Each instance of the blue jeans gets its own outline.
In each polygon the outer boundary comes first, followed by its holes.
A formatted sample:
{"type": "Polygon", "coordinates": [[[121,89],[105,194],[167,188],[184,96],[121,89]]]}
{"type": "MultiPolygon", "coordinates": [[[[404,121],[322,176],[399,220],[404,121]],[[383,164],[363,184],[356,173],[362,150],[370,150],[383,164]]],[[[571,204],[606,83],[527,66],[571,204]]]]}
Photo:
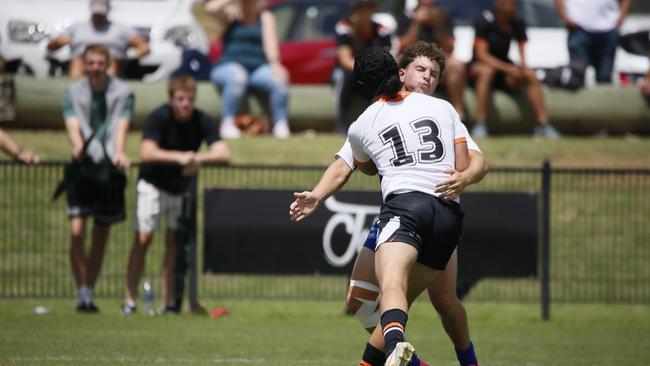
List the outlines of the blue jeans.
{"type": "Polygon", "coordinates": [[[288,88],[285,84],[276,82],[273,78],[272,74],[272,70],[269,64],[264,64],[260,66],[251,73],[239,63],[233,62],[227,62],[222,64],[218,64],[211,70],[210,77],[212,81],[221,91],[222,104],[221,108],[222,120],[229,118],[234,118],[239,109],[241,100],[246,94],[248,87],[265,92],[269,97],[271,113],[271,119],[273,124],[283,120],[287,121],[288,88]]]}
{"type": "Polygon", "coordinates": [[[596,81],[599,83],[610,83],[614,65],[614,61],[619,39],[618,31],[615,29],[608,32],[600,33],[592,33],[578,28],[569,32],[568,43],[571,64],[581,65],[585,68],[590,65],[594,67],[596,72],[596,81]]]}

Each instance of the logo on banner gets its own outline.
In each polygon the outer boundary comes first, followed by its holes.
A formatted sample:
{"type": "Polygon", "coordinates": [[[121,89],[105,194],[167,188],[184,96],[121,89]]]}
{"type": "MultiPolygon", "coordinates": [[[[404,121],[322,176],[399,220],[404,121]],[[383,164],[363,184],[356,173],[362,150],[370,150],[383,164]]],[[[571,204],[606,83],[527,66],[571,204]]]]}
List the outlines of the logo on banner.
{"type": "Polygon", "coordinates": [[[335,213],[329,219],[326,225],[323,233],[322,242],[326,261],[331,265],[335,267],[344,267],[350,263],[354,258],[357,252],[361,247],[370,229],[365,225],[367,216],[374,216],[371,222],[375,221],[380,211],[380,206],[355,204],[351,203],[344,203],[337,201],[333,196],[325,201],[325,207],[335,213]],[[332,237],[335,230],[339,225],[343,225],[346,233],[350,235],[350,240],[346,249],[342,255],[339,255],[334,252],[332,244],[332,237]]]}

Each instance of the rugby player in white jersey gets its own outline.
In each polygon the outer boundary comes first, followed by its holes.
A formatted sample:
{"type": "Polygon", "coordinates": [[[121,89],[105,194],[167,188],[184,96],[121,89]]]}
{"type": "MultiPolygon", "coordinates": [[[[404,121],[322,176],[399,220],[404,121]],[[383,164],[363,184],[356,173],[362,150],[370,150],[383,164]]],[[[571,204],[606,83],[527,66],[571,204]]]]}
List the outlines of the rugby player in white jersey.
{"type": "MultiPolygon", "coordinates": [[[[456,294],[457,259],[455,250],[446,268],[427,289],[432,303],[440,315],[444,328],[452,341],[459,361],[462,366],[478,364],[470,339],[466,313],[456,294]]],[[[351,277],[347,300],[348,307],[367,330],[372,330],[379,320],[378,301],[378,289],[374,271],[375,225],[358,254],[351,277]]],[[[406,90],[428,94],[432,94],[444,69],[445,63],[444,54],[433,44],[419,42],[408,47],[400,58],[400,75],[406,90]]],[[[337,191],[344,185],[354,168],[351,149],[347,141],[337,155],[337,159],[329,166],[318,184],[312,191],[295,192],[296,200],[290,205],[290,215],[293,220],[300,221],[313,213],[329,196],[337,191]]],[[[485,159],[477,145],[467,136],[471,159],[469,167],[464,171],[449,170],[450,177],[436,188],[445,199],[453,199],[462,193],[467,185],[480,181],[487,171],[485,159]]],[[[383,364],[383,352],[368,346],[375,360],[364,360],[365,364],[383,364]]],[[[412,364],[417,366],[420,361],[414,356],[412,364]]]]}
{"type": "Polygon", "coordinates": [[[379,174],[383,202],[379,217],[379,229],[375,254],[375,270],[380,290],[380,323],[367,342],[376,349],[384,349],[387,366],[410,365],[414,347],[403,338],[408,317],[409,293],[418,296],[445,267],[460,238],[463,214],[458,203],[439,198],[434,186],[447,179],[446,171],[450,169],[465,170],[470,161],[466,140],[458,114],[448,102],[424,94],[402,91],[398,66],[392,56],[383,49],[370,47],[355,57],[354,75],[365,96],[374,101],[349,128],[348,137],[353,153],[355,165],[363,172],[370,175],[379,174]]]}

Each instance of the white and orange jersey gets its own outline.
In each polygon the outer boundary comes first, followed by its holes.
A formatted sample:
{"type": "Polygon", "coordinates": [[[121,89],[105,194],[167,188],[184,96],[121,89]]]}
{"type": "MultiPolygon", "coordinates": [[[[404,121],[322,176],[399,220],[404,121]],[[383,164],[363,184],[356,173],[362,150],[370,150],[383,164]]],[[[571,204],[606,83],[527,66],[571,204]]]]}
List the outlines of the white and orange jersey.
{"type": "MultiPolygon", "coordinates": [[[[348,138],[346,140],[339,150],[335,155],[335,157],[343,160],[351,169],[355,169],[353,153],[348,138]]],[[[467,140],[468,149],[475,151],[482,154],[481,150],[469,133],[465,125],[461,123],[462,136],[464,136],[467,140]]]]}
{"type": "Polygon", "coordinates": [[[388,195],[417,191],[436,196],[435,189],[436,185],[446,180],[450,176],[445,171],[455,168],[455,143],[467,142],[467,131],[453,107],[444,100],[418,93],[400,92],[397,98],[392,100],[381,98],[366,109],[349,129],[348,137],[355,161],[363,161],[373,160],[381,177],[381,189],[384,200],[388,195]]]}

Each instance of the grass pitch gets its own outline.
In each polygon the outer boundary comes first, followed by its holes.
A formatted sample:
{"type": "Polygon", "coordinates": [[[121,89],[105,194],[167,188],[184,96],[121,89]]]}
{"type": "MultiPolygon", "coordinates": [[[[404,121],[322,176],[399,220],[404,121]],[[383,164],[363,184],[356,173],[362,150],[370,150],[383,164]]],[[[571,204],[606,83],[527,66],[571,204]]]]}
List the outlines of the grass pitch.
{"type": "MultiPolygon", "coordinates": [[[[366,337],[354,318],[343,315],[343,293],[339,302],[324,301],[306,302],[274,300],[211,302],[211,306],[226,305],[232,308],[232,314],[218,319],[189,315],[148,318],[141,314],[129,318],[118,315],[119,300],[104,300],[101,294],[97,302],[103,312],[98,315],[79,315],[73,312],[74,299],[0,300],[0,365],[283,365],[357,365],[366,337]],[[35,315],[32,310],[37,305],[47,306],[52,312],[46,315],[35,315]]],[[[551,322],[541,322],[539,304],[496,304],[471,302],[467,306],[473,337],[481,364],[497,366],[576,366],[644,365],[650,363],[650,305],[573,305],[553,304],[551,322]]],[[[555,167],[613,167],[650,168],[650,145],[648,139],[624,138],[595,140],[591,138],[568,138],[561,141],[535,141],[528,138],[490,138],[479,142],[492,166],[538,166],[548,157],[555,167]]],[[[298,135],[285,142],[271,138],[248,138],[230,142],[234,163],[309,165],[327,165],[342,143],[342,137],[330,135],[312,137],[298,135]]],[[[422,301],[415,304],[406,335],[415,345],[423,359],[434,365],[457,365],[451,345],[429,305],[422,301]]],[[[10,131],[24,147],[36,148],[45,160],[67,160],[70,149],[63,131],[10,131]]],[[[600,212],[600,207],[557,193],[556,206],[580,207],[581,211],[560,215],[554,225],[556,236],[575,232],[575,219],[600,212]]],[[[34,268],[35,273],[51,278],[48,269],[60,272],[71,282],[66,255],[55,266],[34,268]]],[[[557,258],[580,258],[583,254],[574,255],[559,248],[575,248],[575,236],[567,236],[566,242],[556,242],[557,258]]],[[[130,157],[137,162],[141,131],[130,134],[127,150],[130,157]]],[[[643,255],[635,260],[624,260],[625,267],[634,272],[647,269],[643,255]]],[[[637,241],[620,240],[646,248],[647,241],[644,232],[634,234],[637,241]]],[[[23,271],[26,267],[5,254],[7,268],[23,271]]],[[[40,217],[27,210],[16,210],[9,218],[40,217]]],[[[32,194],[5,193],[5,197],[40,199],[32,194]]],[[[118,292],[122,291],[123,263],[120,259],[118,271],[118,292]]],[[[19,286],[21,277],[6,277],[2,283],[19,286]]],[[[37,247],[27,246],[32,256],[49,254],[37,247]]],[[[644,207],[634,219],[646,220],[648,207],[644,207]]],[[[595,264],[586,262],[584,273],[594,273],[595,264]]],[[[103,280],[111,277],[110,267],[104,267],[103,280]]],[[[582,291],[588,286],[582,282],[576,290],[582,291]]],[[[121,239],[128,244],[131,231],[121,239]]],[[[583,243],[593,250],[593,242],[588,240],[583,243]]],[[[28,243],[41,243],[40,236],[28,243]]],[[[603,282],[593,285],[603,290],[603,282]]],[[[647,201],[636,199],[637,205],[647,201]]],[[[636,284],[628,278],[624,283],[636,284]]],[[[315,184],[316,175],[308,185],[315,184]]]]}
{"type": "MultiPolygon", "coordinates": [[[[256,301],[231,301],[221,304],[231,307],[232,313],[216,319],[197,315],[161,316],[150,318],[140,314],[124,318],[118,311],[119,301],[98,299],[102,313],[97,315],[82,315],[74,313],[72,300],[0,300],[0,364],[7,365],[219,365],[242,366],[257,365],[276,366],[299,365],[356,365],[367,336],[353,317],[344,315],[342,302],[256,301]],[[46,315],[36,315],[31,310],[37,305],[47,306],[52,312],[46,315]]],[[[631,365],[646,364],[650,358],[650,306],[601,305],[555,305],[552,309],[552,321],[540,321],[539,305],[472,303],[467,305],[473,338],[481,364],[496,366],[564,366],[631,365]]],[[[444,333],[435,314],[426,301],[418,301],[412,310],[406,336],[413,342],[422,358],[434,365],[457,365],[451,344],[444,333]]]]}
{"type": "MultiPolygon", "coordinates": [[[[568,137],[558,141],[532,139],[528,136],[511,136],[484,139],[477,141],[492,167],[539,167],[545,159],[549,159],[554,167],[588,168],[650,168],[650,140],[646,137],[633,136],[609,138],[579,137],[568,137]]],[[[345,140],[343,136],[325,133],[306,133],[295,133],[289,140],[279,140],[269,136],[244,138],[228,141],[232,154],[232,162],[236,164],[328,165],[345,140]]],[[[43,160],[69,160],[71,149],[64,130],[12,130],[8,132],[24,147],[33,149],[39,153],[43,160]]],[[[127,140],[126,152],[132,161],[139,161],[139,149],[142,136],[142,131],[132,131],[127,140]]],[[[3,154],[0,158],[7,158],[3,154]]]]}

